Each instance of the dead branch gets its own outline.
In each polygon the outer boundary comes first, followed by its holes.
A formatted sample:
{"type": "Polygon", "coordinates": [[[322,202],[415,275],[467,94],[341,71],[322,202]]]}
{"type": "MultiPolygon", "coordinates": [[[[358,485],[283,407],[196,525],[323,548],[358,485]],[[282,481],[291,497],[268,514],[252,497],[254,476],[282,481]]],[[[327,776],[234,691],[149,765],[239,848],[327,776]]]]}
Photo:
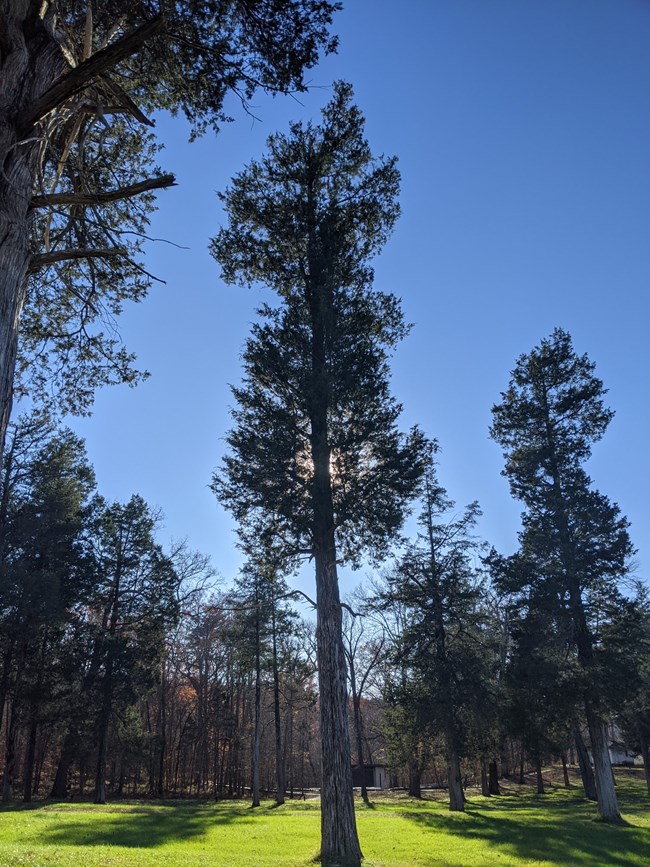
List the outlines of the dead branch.
{"type": "Polygon", "coordinates": [[[164,188],[176,185],[175,177],[172,173],[147,179],[125,187],[104,192],[88,193],[63,192],[34,196],[31,201],[31,208],[66,205],[78,205],[83,206],[100,205],[133,197],[147,191],[164,188]]]}
{"type": "Polygon", "coordinates": [[[68,249],[50,252],[33,256],[28,269],[28,274],[31,274],[45,267],[58,262],[73,260],[97,258],[112,258],[124,255],[124,250],[113,248],[90,248],[88,249],[68,249]]]}

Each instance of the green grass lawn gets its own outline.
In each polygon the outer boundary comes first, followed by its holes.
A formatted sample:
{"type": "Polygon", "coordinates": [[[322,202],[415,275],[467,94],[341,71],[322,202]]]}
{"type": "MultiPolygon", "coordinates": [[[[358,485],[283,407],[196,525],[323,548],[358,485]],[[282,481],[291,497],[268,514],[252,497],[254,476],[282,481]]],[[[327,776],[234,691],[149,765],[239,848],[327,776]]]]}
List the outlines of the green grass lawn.
{"type": "MultiPolygon", "coordinates": [[[[292,802],[276,809],[269,803],[254,811],[242,802],[161,804],[120,802],[102,807],[84,803],[44,804],[0,809],[0,865],[78,865],[94,867],[109,865],[165,865],[233,867],[302,867],[313,862],[319,839],[319,802],[292,802]]],[[[357,817],[365,867],[424,867],[428,865],[564,865],[576,867],[650,865],[650,807],[640,775],[630,772],[619,781],[619,795],[626,826],[608,826],[596,821],[596,806],[580,797],[580,789],[556,789],[541,798],[513,785],[499,798],[486,798],[470,793],[466,814],[450,814],[444,801],[427,799],[419,801],[402,796],[378,798],[371,810],[359,803],[357,817]]]]}

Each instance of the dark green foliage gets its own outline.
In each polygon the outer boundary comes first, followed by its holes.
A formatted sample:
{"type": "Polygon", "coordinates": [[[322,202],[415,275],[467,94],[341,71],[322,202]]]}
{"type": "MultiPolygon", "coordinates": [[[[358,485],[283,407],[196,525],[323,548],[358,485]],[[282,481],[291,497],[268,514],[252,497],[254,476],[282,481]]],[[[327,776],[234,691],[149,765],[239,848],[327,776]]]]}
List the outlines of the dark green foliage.
{"type": "MultiPolygon", "coordinates": [[[[410,544],[389,580],[388,599],[397,602],[406,609],[406,622],[394,651],[395,662],[401,674],[391,689],[393,703],[403,703],[412,725],[419,719],[422,739],[438,734],[443,737],[448,761],[457,768],[459,759],[467,754],[473,709],[489,689],[489,672],[484,658],[489,656],[488,647],[483,645],[482,584],[476,561],[480,546],[471,534],[479,511],[477,503],[471,504],[460,517],[454,513],[454,505],[437,481],[432,461],[425,474],[421,489],[422,511],[419,518],[420,531],[416,540],[410,544]]],[[[462,809],[462,792],[458,790],[456,803],[451,785],[453,809],[462,809]]],[[[392,711],[391,728],[405,714],[392,711]]]]}
{"type": "Polygon", "coordinates": [[[269,138],[269,154],[237,176],[223,198],[230,220],[211,245],[227,281],[249,284],[259,281],[273,288],[283,300],[279,307],[263,306],[244,353],[244,382],[232,391],[237,401],[224,472],[215,477],[215,491],[239,521],[254,520],[257,507],[273,518],[273,529],[286,543],[285,552],[304,553],[312,551],[313,445],[312,433],[315,413],[325,412],[338,559],[358,565],[364,553],[385,555],[388,542],[402,523],[404,507],[422,467],[422,438],[415,430],[407,439],[395,429],[400,407],[388,391],[388,354],[407,330],[396,298],[371,289],[372,272],[366,260],[381,247],[399,212],[395,198],[399,179],[394,160],[374,160],[362,135],[363,119],[351,100],[351,87],[339,84],[319,126],[293,124],[290,133],[269,138]],[[317,340],[319,359],[313,357],[317,340]]]}
{"type": "Polygon", "coordinates": [[[0,562],[0,611],[2,670],[0,685],[0,715],[7,704],[7,727],[3,796],[7,801],[12,795],[17,730],[22,723],[31,732],[24,770],[25,799],[30,800],[34,757],[34,739],[38,725],[54,725],[59,708],[62,665],[60,650],[69,622],[71,610],[87,596],[90,587],[88,559],[84,552],[83,531],[94,486],[93,474],[86,460],[83,443],[68,430],[55,435],[46,418],[22,418],[11,431],[10,445],[4,461],[2,508],[0,518],[1,557],[0,562]]]}
{"type": "MultiPolygon", "coordinates": [[[[145,375],[132,368],[135,357],[124,348],[116,324],[125,302],[142,302],[150,287],[152,278],[142,266],[142,249],[155,203],[155,191],[104,203],[98,198],[90,208],[60,205],[37,209],[33,221],[33,248],[38,254],[53,255],[66,250],[105,250],[107,255],[67,260],[35,270],[28,285],[21,325],[16,387],[18,395],[29,393],[30,399],[62,412],[87,413],[92,404],[95,389],[106,384],[125,382],[135,386],[145,375]]],[[[133,180],[162,175],[154,162],[158,149],[152,137],[139,126],[117,118],[107,127],[89,119],[83,127],[83,136],[71,144],[66,161],[45,167],[44,188],[92,196],[102,191],[126,188],[133,180]]]]}
{"type": "Polygon", "coordinates": [[[581,663],[590,666],[593,657],[596,626],[604,605],[619,605],[618,582],[626,576],[633,548],[628,533],[628,526],[617,505],[591,487],[591,481],[582,466],[590,454],[592,445],[600,439],[614,413],[603,406],[604,386],[594,375],[594,365],[584,356],[575,356],[569,335],[559,329],[528,355],[520,358],[502,403],[494,407],[492,435],[503,447],[506,460],[505,472],[513,493],[528,507],[522,518],[521,551],[508,565],[505,589],[526,594],[532,606],[545,609],[556,618],[569,618],[573,624],[573,638],[581,663]]]}
{"type": "Polygon", "coordinates": [[[510,589],[524,598],[538,617],[543,613],[565,633],[570,628],[570,644],[582,670],[581,689],[594,755],[600,811],[603,818],[617,822],[619,815],[611,779],[603,721],[607,708],[607,688],[600,661],[602,611],[620,604],[619,584],[626,575],[633,550],[626,520],[608,498],[594,489],[583,465],[613,416],[603,403],[603,383],[594,376],[594,366],[586,356],[576,356],[568,333],[558,329],[530,353],[519,358],[503,401],[493,408],[492,437],[504,448],[505,469],[513,494],[526,505],[520,537],[521,550],[508,567],[510,589]]]}

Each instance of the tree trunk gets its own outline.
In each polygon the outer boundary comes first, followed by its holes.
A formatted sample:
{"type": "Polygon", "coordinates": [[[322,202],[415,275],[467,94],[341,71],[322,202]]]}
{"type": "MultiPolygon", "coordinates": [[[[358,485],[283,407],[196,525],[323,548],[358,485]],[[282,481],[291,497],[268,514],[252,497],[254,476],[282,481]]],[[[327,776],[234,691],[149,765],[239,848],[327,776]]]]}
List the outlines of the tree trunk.
{"type": "Polygon", "coordinates": [[[644,773],[648,794],[650,796],[650,747],[647,733],[644,726],[640,725],[638,729],[639,738],[641,753],[644,765],[644,773]]]}
{"type": "Polygon", "coordinates": [[[2,788],[2,803],[10,803],[13,798],[13,790],[16,756],[16,750],[17,722],[18,714],[13,702],[9,710],[9,718],[7,729],[5,751],[5,763],[2,788]]]}
{"type": "Polygon", "coordinates": [[[108,650],[105,675],[102,685],[102,701],[98,723],[98,744],[94,803],[101,804],[106,804],[106,770],[108,751],[108,744],[109,728],[112,711],[113,699],[113,655],[114,651],[111,643],[108,650]]]}
{"type": "Polygon", "coordinates": [[[341,627],[341,615],[334,552],[329,558],[318,557],[316,562],[318,611],[317,632],[319,671],[322,783],[321,794],[321,831],[322,835],[321,864],[326,865],[360,865],[362,857],[357,835],[354,811],[352,778],[348,728],[346,679],[341,627]]]}
{"type": "Polygon", "coordinates": [[[449,796],[450,801],[449,806],[450,811],[464,811],[464,806],[465,800],[462,783],[460,767],[460,762],[456,750],[452,748],[448,748],[449,752],[448,765],[448,774],[449,796]]]}
{"type": "Polygon", "coordinates": [[[10,716],[8,720],[5,750],[5,764],[3,780],[2,802],[7,803],[13,799],[13,791],[16,756],[16,745],[19,719],[21,715],[20,700],[21,700],[23,671],[27,652],[27,637],[29,630],[26,623],[23,627],[25,631],[25,639],[19,650],[14,684],[10,710],[10,716]]]}
{"type": "Polygon", "coordinates": [[[260,752],[261,720],[261,687],[260,642],[259,605],[259,600],[257,600],[258,604],[256,615],[256,640],[255,663],[255,695],[254,718],[254,733],[252,763],[252,802],[251,806],[255,808],[260,806],[260,752]]]}
{"type": "Polygon", "coordinates": [[[360,696],[356,694],[356,685],[352,673],[353,668],[351,665],[351,683],[353,695],[353,710],[355,733],[357,745],[357,751],[358,765],[360,770],[361,784],[361,795],[365,804],[369,806],[369,800],[365,776],[365,766],[363,750],[363,733],[360,706],[360,696]]]}
{"type": "Polygon", "coordinates": [[[535,758],[536,781],[537,789],[537,794],[541,795],[545,794],[544,782],[542,772],[542,765],[540,756],[536,753],[535,758]]]}
{"type": "Polygon", "coordinates": [[[567,789],[571,787],[568,771],[567,762],[567,757],[566,752],[562,752],[561,757],[563,771],[564,785],[567,789]]]}
{"type": "Polygon", "coordinates": [[[606,727],[599,715],[593,708],[587,707],[587,720],[592,746],[594,761],[594,772],[599,816],[604,822],[618,823],[622,821],[618,806],[607,742],[606,727]]]}
{"type": "MultiPolygon", "coordinates": [[[[359,867],[362,856],[355,821],[347,706],[347,684],[334,531],[334,512],[330,471],[331,453],[328,438],[328,413],[330,397],[326,344],[326,324],[331,314],[330,286],[318,286],[316,279],[311,289],[310,308],[312,323],[312,346],[311,445],[313,468],[312,494],[313,548],[316,575],[318,679],[319,686],[322,782],[321,787],[321,862],[324,867],[343,865],[359,867]]],[[[310,273],[315,279],[321,263],[310,261],[310,273]]]]}
{"type": "Polygon", "coordinates": [[[585,795],[590,800],[596,801],[597,799],[595,780],[589,757],[588,751],[580,731],[576,729],[574,736],[579,767],[585,795]]]}
{"type": "Polygon", "coordinates": [[[480,766],[481,788],[482,795],[486,797],[490,796],[491,794],[489,787],[488,780],[487,762],[485,758],[481,756],[480,766]]]}
{"type": "Polygon", "coordinates": [[[77,731],[74,727],[70,727],[67,732],[64,740],[50,796],[53,800],[67,798],[68,792],[68,784],[69,770],[76,755],[79,742],[79,736],[77,731]]]}
{"type": "Polygon", "coordinates": [[[53,39],[49,39],[35,11],[35,4],[23,2],[3,5],[0,20],[2,35],[2,75],[0,79],[0,209],[0,453],[4,448],[4,440],[11,411],[20,317],[25,300],[26,276],[30,258],[30,204],[34,187],[39,147],[39,136],[34,131],[18,132],[16,117],[46,91],[65,66],[63,55],[53,39]]]}
{"type": "Polygon", "coordinates": [[[167,740],[166,726],[167,722],[166,715],[166,684],[165,671],[166,661],[163,657],[161,675],[160,698],[159,713],[160,723],[158,765],[157,770],[157,792],[159,797],[163,797],[165,793],[164,782],[165,760],[166,756],[167,740]]]}
{"type": "Polygon", "coordinates": [[[421,798],[421,770],[417,762],[414,762],[409,765],[409,781],[408,794],[413,797],[421,798]]]}
{"type": "Polygon", "coordinates": [[[36,718],[36,709],[32,705],[32,710],[28,735],[25,753],[23,776],[23,801],[27,803],[31,802],[35,759],[38,724],[36,718]]]}
{"type": "Polygon", "coordinates": [[[496,761],[490,761],[488,766],[489,788],[490,795],[500,795],[500,790],[498,778],[498,770],[496,761]]]}
{"type": "Polygon", "coordinates": [[[280,685],[277,646],[275,600],[273,600],[272,621],[272,658],[273,680],[274,720],[276,775],[276,805],[284,805],[286,784],[285,777],[285,765],[282,744],[282,734],[281,730],[282,724],[280,702],[280,685]]]}

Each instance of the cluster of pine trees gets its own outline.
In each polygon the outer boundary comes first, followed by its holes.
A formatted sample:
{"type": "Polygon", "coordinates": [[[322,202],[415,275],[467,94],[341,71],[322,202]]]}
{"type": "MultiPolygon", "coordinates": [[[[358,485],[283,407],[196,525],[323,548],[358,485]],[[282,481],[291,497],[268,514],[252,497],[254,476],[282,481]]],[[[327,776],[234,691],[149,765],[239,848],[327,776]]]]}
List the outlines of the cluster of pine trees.
{"type": "Polygon", "coordinates": [[[107,502],[98,494],[82,441],[68,430],[57,431],[45,419],[31,416],[10,427],[3,472],[0,523],[0,705],[2,709],[3,801],[22,793],[23,799],[90,794],[101,804],[108,794],[241,796],[250,786],[250,737],[256,714],[273,715],[277,752],[268,760],[265,726],[262,773],[266,791],[277,768],[287,769],[277,785],[292,794],[318,784],[313,731],[314,685],[313,630],[289,608],[289,591],[283,581],[240,583],[227,592],[210,589],[212,572],[207,559],[179,544],[166,553],[154,539],[159,516],[137,495],[124,504],[107,502]]]}

